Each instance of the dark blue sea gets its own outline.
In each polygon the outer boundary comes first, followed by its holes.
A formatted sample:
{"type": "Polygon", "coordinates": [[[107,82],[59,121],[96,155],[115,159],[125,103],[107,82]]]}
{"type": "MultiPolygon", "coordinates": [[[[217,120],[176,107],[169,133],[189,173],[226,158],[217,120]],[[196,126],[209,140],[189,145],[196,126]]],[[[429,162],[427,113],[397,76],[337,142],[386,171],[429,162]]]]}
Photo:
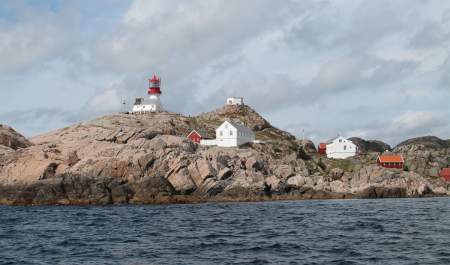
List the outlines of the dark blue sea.
{"type": "Polygon", "coordinates": [[[185,205],[78,207],[79,206],[0,207],[0,264],[177,264],[450,264],[450,198],[429,198],[422,199],[346,200],[265,202],[259,203],[216,203],[185,205]]]}

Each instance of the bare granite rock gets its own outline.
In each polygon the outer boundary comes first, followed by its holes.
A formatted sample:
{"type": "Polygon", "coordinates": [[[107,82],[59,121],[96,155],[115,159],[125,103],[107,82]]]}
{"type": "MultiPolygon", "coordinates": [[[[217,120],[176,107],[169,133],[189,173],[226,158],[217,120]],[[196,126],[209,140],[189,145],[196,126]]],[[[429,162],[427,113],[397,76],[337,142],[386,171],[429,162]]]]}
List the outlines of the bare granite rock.
{"type": "Polygon", "coordinates": [[[246,106],[242,108],[227,108],[195,117],[188,117],[168,112],[142,115],[122,114],[106,116],[88,122],[75,125],[35,137],[30,142],[6,129],[9,135],[13,135],[18,140],[7,140],[7,145],[0,145],[0,204],[100,204],[123,203],[161,203],[215,201],[248,201],[268,199],[299,199],[350,198],[413,197],[449,194],[446,183],[436,177],[438,169],[449,164],[449,150],[444,148],[434,149],[410,146],[397,150],[404,153],[410,167],[408,171],[381,168],[375,164],[376,155],[371,154],[341,161],[319,158],[312,152],[302,153],[304,145],[289,134],[274,128],[254,111],[246,106]],[[210,129],[229,116],[242,119],[255,129],[259,138],[264,140],[262,144],[251,144],[236,148],[206,147],[197,145],[186,138],[187,133],[198,126],[210,129]]]}
{"type": "Polygon", "coordinates": [[[16,132],[15,130],[8,126],[0,124],[0,146],[5,146],[10,148],[16,150],[19,148],[25,148],[31,146],[32,144],[30,141],[23,136],[16,132]]]}

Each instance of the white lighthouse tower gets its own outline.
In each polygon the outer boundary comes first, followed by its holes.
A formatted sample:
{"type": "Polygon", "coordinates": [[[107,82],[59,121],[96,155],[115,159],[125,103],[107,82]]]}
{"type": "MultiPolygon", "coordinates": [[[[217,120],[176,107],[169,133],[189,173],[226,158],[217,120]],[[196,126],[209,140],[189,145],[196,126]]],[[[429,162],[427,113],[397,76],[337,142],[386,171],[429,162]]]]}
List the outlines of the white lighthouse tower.
{"type": "Polygon", "coordinates": [[[159,112],[163,110],[160,100],[161,91],[160,87],[161,81],[161,79],[155,75],[150,79],[149,80],[149,84],[148,93],[149,97],[147,99],[141,98],[136,98],[133,108],[132,112],[135,113],[140,113],[159,112]]]}

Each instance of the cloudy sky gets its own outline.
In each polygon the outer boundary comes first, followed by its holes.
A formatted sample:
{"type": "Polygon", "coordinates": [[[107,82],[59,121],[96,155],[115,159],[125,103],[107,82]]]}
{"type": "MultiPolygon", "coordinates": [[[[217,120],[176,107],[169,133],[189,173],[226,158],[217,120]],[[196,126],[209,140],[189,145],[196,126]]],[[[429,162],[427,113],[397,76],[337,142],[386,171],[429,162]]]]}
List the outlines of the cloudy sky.
{"type": "Polygon", "coordinates": [[[303,129],[308,138],[318,141],[341,135],[383,140],[393,145],[406,138],[430,134],[450,139],[450,1],[432,0],[369,0],[365,1],[351,0],[284,0],[187,0],[116,0],[30,1],[0,0],[0,123],[11,125],[27,136],[31,136],[108,113],[120,111],[122,97],[130,104],[136,96],[145,96],[148,76],[156,72],[163,77],[163,103],[168,110],[191,115],[221,107],[228,95],[244,96],[246,102],[276,126],[300,136],[303,129]]]}

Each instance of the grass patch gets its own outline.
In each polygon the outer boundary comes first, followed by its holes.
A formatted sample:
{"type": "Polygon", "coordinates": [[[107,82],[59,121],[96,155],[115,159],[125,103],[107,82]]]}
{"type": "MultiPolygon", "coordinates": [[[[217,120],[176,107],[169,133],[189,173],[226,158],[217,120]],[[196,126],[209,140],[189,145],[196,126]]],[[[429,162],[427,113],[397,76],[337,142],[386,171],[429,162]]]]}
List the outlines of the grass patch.
{"type": "Polygon", "coordinates": [[[324,163],[327,165],[327,169],[329,170],[334,168],[338,168],[341,169],[346,172],[352,172],[354,168],[354,163],[353,165],[352,161],[345,159],[326,159],[328,160],[324,163]]]}
{"type": "Polygon", "coordinates": [[[256,132],[256,139],[259,140],[266,141],[270,141],[279,140],[280,139],[280,135],[279,135],[273,131],[269,129],[264,129],[264,130],[256,132]]]}

